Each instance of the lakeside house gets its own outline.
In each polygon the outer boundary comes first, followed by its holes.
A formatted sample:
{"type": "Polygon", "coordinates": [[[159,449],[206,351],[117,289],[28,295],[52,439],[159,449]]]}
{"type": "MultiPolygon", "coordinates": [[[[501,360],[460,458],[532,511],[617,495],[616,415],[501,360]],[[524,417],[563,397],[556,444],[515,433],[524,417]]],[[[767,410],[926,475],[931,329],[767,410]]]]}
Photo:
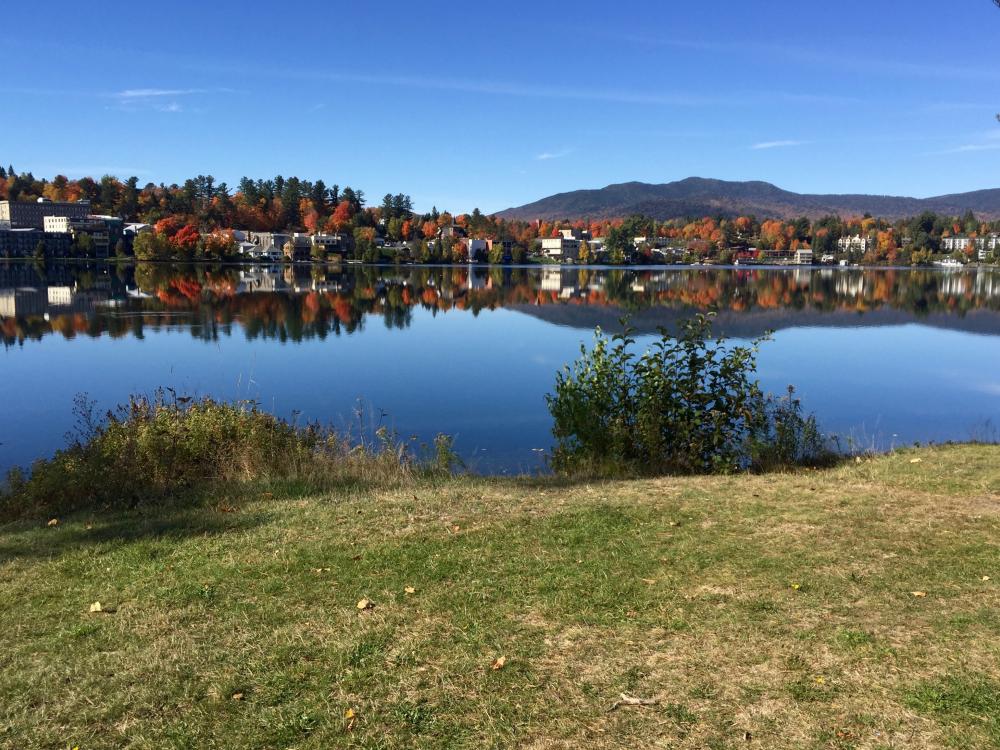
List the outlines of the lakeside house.
{"type": "Polygon", "coordinates": [[[837,247],[840,252],[852,254],[855,253],[863,254],[874,248],[874,243],[872,239],[856,234],[857,235],[846,237],[842,237],[837,240],[837,247]]]}
{"type": "Polygon", "coordinates": [[[973,242],[972,238],[962,235],[947,237],[942,237],[940,245],[942,252],[960,252],[965,253],[973,242]]]}
{"type": "Polygon", "coordinates": [[[571,237],[564,236],[553,238],[544,238],[540,240],[542,254],[548,257],[561,262],[575,262],[578,260],[581,240],[571,237]]]}

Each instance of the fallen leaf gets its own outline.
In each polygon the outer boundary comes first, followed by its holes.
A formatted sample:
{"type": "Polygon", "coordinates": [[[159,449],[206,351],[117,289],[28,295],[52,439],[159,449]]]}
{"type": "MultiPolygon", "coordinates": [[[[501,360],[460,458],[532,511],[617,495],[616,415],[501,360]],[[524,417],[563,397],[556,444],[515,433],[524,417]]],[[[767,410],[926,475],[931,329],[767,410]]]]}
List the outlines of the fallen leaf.
{"type": "Polygon", "coordinates": [[[800,590],[802,584],[798,583],[793,583],[791,584],[790,584],[792,589],[796,590],[800,590]]]}
{"type": "Polygon", "coordinates": [[[231,696],[233,701],[242,701],[244,697],[244,693],[242,692],[236,692],[231,696]]]}
{"type": "Polygon", "coordinates": [[[353,709],[354,708],[348,708],[345,713],[345,718],[349,719],[353,719],[356,715],[353,709]]]}
{"type": "Polygon", "coordinates": [[[50,527],[58,526],[60,522],[58,518],[52,518],[47,522],[47,526],[50,527]]]}
{"type": "Polygon", "coordinates": [[[414,594],[416,590],[415,589],[415,588],[411,586],[408,586],[404,588],[404,592],[407,594],[414,594]]]}
{"type": "Polygon", "coordinates": [[[506,662],[505,656],[500,656],[493,661],[491,665],[491,669],[495,671],[503,668],[506,662]]]}
{"type": "Polygon", "coordinates": [[[373,608],[374,604],[367,598],[363,598],[357,602],[356,608],[361,611],[367,610],[373,608]]]}
{"type": "Polygon", "coordinates": [[[922,591],[912,591],[911,593],[914,597],[923,598],[927,596],[926,592],[922,591]]]}
{"type": "Polygon", "coordinates": [[[353,708],[348,708],[345,712],[345,718],[347,721],[347,730],[350,731],[354,728],[356,721],[356,714],[353,708]]]}
{"type": "Polygon", "coordinates": [[[640,580],[649,585],[653,585],[656,583],[656,579],[647,579],[645,578],[640,580]]]}
{"type": "Polygon", "coordinates": [[[678,527],[680,526],[680,522],[676,521],[670,521],[669,524],[670,527],[678,527]]]}
{"type": "Polygon", "coordinates": [[[921,463],[923,459],[919,458],[914,458],[910,460],[911,465],[912,464],[921,463]]]}
{"type": "Polygon", "coordinates": [[[103,612],[103,608],[100,601],[96,601],[90,605],[89,611],[92,613],[98,613],[103,612]]]}
{"type": "Polygon", "coordinates": [[[984,575],[983,577],[982,575],[981,581],[986,582],[991,581],[990,576],[986,575],[984,575]]]}

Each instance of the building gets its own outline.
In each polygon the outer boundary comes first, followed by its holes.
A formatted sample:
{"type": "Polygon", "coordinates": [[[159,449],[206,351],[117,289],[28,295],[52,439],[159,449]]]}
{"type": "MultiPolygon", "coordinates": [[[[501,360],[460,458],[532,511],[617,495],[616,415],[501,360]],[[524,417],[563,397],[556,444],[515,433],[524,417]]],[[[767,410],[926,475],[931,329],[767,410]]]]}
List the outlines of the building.
{"type": "Polygon", "coordinates": [[[41,198],[33,202],[11,201],[0,201],[0,222],[9,222],[12,229],[28,228],[40,230],[44,228],[44,217],[49,216],[55,216],[78,219],[85,219],[90,213],[90,201],[64,202],[55,202],[41,198]]]}
{"type": "Polygon", "coordinates": [[[286,242],[290,239],[291,235],[286,233],[264,232],[255,232],[251,231],[248,238],[250,242],[258,246],[261,250],[266,252],[271,250],[276,249],[280,252],[286,242]]]}
{"type": "Polygon", "coordinates": [[[941,251],[946,253],[957,252],[966,252],[972,244],[973,240],[966,236],[954,236],[950,237],[943,237],[941,241],[941,251]]]}
{"type": "Polygon", "coordinates": [[[489,250],[489,245],[486,239],[470,239],[466,241],[467,247],[468,261],[470,262],[486,260],[489,250]]]}
{"type": "Polygon", "coordinates": [[[811,248],[798,248],[794,254],[794,263],[798,265],[813,265],[813,252],[811,248]]]}
{"type": "Polygon", "coordinates": [[[493,239],[487,239],[485,241],[487,245],[487,254],[491,253],[496,245],[500,245],[502,249],[502,256],[504,264],[512,261],[513,257],[513,251],[514,241],[510,239],[497,240],[493,239]]]}
{"type": "Polygon", "coordinates": [[[73,243],[73,236],[67,233],[47,233],[39,229],[9,229],[0,231],[0,257],[15,258],[33,257],[40,248],[45,257],[64,257],[71,254],[73,243]]]}
{"type": "Polygon", "coordinates": [[[557,238],[544,238],[540,240],[541,244],[541,250],[544,255],[562,262],[573,262],[578,261],[580,245],[580,240],[561,236],[557,238]]]}
{"type": "Polygon", "coordinates": [[[995,256],[1000,254],[1000,235],[996,234],[991,234],[985,237],[977,238],[975,242],[978,253],[978,260],[982,261],[986,260],[988,255],[992,254],[995,256]]]}
{"type": "Polygon", "coordinates": [[[310,260],[313,247],[311,236],[304,233],[294,233],[282,246],[282,250],[285,257],[293,261],[305,261],[310,260]]]}
{"type": "Polygon", "coordinates": [[[92,255],[99,258],[107,258],[110,253],[110,235],[108,222],[105,218],[110,218],[120,223],[115,217],[96,217],[74,218],[63,216],[44,216],[43,221],[45,234],[58,234],[71,235],[73,246],[79,246],[80,240],[83,235],[89,236],[93,248],[92,255]]]}
{"type": "Polygon", "coordinates": [[[341,252],[346,249],[348,242],[348,235],[343,233],[326,233],[322,234],[313,234],[311,237],[311,242],[314,247],[322,247],[328,252],[341,252]]]}
{"type": "Polygon", "coordinates": [[[843,237],[838,239],[837,244],[839,251],[845,253],[857,253],[864,254],[873,248],[874,243],[870,238],[859,235],[855,235],[851,237],[843,237]]]}

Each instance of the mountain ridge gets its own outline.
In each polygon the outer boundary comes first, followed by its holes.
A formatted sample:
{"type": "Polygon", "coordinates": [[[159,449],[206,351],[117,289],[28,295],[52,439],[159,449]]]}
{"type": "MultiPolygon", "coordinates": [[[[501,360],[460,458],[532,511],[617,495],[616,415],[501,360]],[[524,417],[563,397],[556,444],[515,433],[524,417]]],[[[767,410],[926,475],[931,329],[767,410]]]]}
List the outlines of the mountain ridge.
{"type": "Polygon", "coordinates": [[[766,181],[729,181],[698,177],[690,177],[678,181],[656,184],[635,181],[611,184],[602,188],[577,190],[555,194],[530,203],[496,212],[497,216],[508,219],[542,220],[619,218],[634,214],[643,214],[658,220],[689,217],[754,215],[758,218],[788,219],[803,216],[811,218],[834,214],[845,217],[868,214],[888,219],[906,218],[927,211],[958,216],[970,210],[986,220],[1000,218],[1000,189],[987,189],[922,198],[857,193],[845,194],[811,194],[788,191],[766,181]]]}

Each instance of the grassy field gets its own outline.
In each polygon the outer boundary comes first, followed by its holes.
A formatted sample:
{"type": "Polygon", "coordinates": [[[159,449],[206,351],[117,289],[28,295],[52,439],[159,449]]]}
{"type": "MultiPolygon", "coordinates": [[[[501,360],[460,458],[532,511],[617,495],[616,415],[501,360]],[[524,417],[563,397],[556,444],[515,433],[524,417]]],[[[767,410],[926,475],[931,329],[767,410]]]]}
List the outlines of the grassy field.
{"type": "Polygon", "coordinates": [[[0,527],[0,748],[228,748],[431,747],[624,748],[1000,748],[1000,448],[968,446],[907,451],[826,471],[767,476],[690,478],[601,483],[461,478],[381,490],[350,489],[317,497],[285,485],[245,487],[188,510],[86,515],[0,527]],[[623,694],[656,704],[613,706],[623,694]]]}

